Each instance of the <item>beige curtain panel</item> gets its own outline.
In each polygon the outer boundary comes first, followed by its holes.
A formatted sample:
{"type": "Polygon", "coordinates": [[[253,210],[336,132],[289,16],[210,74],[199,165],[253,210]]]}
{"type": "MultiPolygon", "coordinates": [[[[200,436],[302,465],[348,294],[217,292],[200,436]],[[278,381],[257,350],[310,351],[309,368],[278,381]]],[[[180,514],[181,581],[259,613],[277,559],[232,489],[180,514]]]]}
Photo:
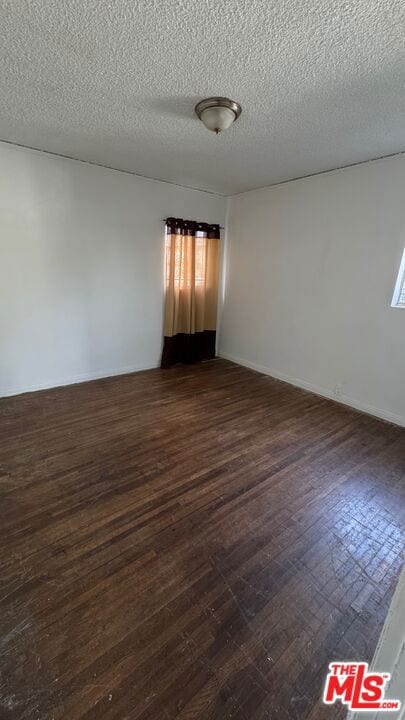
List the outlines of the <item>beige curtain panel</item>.
{"type": "Polygon", "coordinates": [[[219,235],[219,226],[172,218],[166,220],[165,273],[164,347],[162,357],[162,366],[166,367],[179,362],[193,362],[215,356],[215,346],[217,311],[220,242],[219,235]]]}

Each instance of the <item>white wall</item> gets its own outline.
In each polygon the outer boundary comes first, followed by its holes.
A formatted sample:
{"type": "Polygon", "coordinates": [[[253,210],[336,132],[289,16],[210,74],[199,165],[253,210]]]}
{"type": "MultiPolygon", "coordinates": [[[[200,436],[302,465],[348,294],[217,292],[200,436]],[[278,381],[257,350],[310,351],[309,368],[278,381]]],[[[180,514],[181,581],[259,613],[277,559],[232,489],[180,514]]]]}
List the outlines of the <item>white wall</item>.
{"type": "Polygon", "coordinates": [[[0,396],[159,365],[162,333],[164,230],[162,219],[169,215],[192,218],[224,224],[225,198],[0,143],[0,396]]]}
{"type": "Polygon", "coordinates": [[[219,348],[222,355],[385,418],[405,425],[405,310],[390,307],[396,276],[405,242],[405,156],[399,156],[239,195],[230,199],[228,208],[227,279],[219,348]]]}

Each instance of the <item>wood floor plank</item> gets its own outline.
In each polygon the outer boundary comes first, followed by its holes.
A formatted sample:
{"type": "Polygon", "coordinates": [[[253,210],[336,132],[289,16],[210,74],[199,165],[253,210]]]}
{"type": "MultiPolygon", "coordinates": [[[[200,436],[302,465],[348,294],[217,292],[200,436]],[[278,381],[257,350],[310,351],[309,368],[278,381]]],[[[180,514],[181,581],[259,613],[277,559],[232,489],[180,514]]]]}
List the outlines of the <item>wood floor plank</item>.
{"type": "Polygon", "coordinates": [[[405,430],[218,358],[200,365],[149,371],[0,400],[0,579],[0,717],[15,720],[175,720],[343,719],[342,706],[325,707],[320,700],[327,664],[333,659],[371,659],[402,566],[405,519],[405,430]]]}

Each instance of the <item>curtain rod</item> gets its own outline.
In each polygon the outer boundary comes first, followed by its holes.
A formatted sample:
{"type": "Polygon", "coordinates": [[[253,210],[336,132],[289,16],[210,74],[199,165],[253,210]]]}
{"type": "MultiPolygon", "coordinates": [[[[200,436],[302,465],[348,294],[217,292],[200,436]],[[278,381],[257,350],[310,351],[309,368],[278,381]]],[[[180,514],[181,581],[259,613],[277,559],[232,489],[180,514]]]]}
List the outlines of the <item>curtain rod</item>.
{"type": "MultiPolygon", "coordinates": [[[[220,229],[224,230],[226,228],[223,226],[219,225],[220,229]]],[[[161,221],[165,223],[166,223],[167,219],[166,218],[161,221]]],[[[211,223],[207,223],[205,224],[209,224],[211,223]]]]}

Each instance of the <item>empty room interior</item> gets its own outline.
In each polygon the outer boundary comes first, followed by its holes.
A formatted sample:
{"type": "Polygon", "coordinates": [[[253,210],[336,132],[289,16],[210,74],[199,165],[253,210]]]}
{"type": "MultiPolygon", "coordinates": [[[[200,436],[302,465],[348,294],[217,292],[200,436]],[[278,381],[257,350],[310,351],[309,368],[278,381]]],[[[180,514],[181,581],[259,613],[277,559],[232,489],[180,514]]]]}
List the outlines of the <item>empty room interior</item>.
{"type": "Polygon", "coordinates": [[[0,720],[323,720],[405,718],[405,362],[405,5],[399,0],[161,0],[5,0],[0,9],[0,550],[0,720]]]}

